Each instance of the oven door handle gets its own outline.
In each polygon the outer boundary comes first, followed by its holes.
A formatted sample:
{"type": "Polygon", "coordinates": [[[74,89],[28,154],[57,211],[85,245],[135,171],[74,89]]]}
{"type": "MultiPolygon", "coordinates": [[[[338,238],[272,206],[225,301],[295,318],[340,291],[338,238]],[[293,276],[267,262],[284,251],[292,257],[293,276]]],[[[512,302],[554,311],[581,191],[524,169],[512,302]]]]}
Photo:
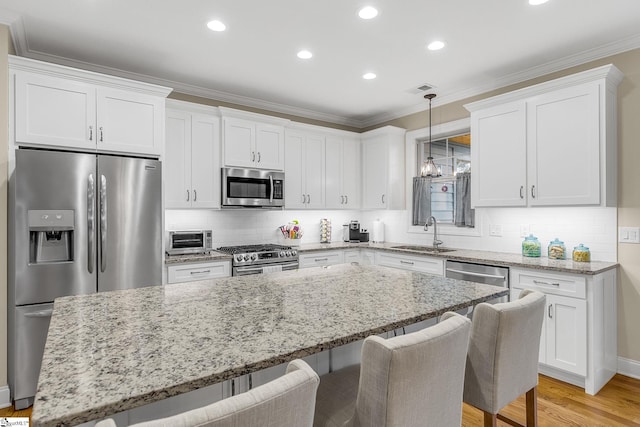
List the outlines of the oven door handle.
{"type": "Polygon", "coordinates": [[[256,274],[262,273],[262,270],[263,266],[257,266],[255,267],[239,267],[236,269],[237,273],[258,273],[256,274]]]}
{"type": "Polygon", "coordinates": [[[458,273],[476,277],[489,278],[506,280],[505,276],[501,275],[496,275],[466,271],[455,269],[450,268],[446,268],[446,271],[449,272],[458,273]]]}

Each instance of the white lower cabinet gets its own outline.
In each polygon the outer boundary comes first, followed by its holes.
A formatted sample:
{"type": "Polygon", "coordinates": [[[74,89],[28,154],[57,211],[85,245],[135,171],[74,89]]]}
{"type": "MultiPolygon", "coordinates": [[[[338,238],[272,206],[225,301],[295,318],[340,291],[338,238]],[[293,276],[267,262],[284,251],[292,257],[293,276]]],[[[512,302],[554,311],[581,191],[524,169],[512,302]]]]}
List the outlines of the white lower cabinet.
{"type": "Polygon", "coordinates": [[[511,290],[511,300],[516,300],[523,289],[538,290],[546,295],[546,302],[539,354],[540,372],[558,379],[583,387],[588,394],[596,394],[617,371],[617,342],[616,271],[612,270],[596,275],[582,275],[512,268],[510,272],[511,290]]]}
{"type": "Polygon", "coordinates": [[[185,282],[212,279],[214,278],[229,277],[231,274],[230,261],[217,261],[213,262],[208,262],[171,265],[167,267],[168,284],[185,282]]]}
{"type": "Polygon", "coordinates": [[[299,259],[299,268],[307,268],[340,264],[344,263],[344,252],[340,250],[329,250],[325,251],[300,254],[299,259]]]}
{"type": "Polygon", "coordinates": [[[388,252],[375,252],[375,264],[378,265],[425,273],[440,276],[444,276],[444,259],[432,257],[414,256],[388,252]]]}

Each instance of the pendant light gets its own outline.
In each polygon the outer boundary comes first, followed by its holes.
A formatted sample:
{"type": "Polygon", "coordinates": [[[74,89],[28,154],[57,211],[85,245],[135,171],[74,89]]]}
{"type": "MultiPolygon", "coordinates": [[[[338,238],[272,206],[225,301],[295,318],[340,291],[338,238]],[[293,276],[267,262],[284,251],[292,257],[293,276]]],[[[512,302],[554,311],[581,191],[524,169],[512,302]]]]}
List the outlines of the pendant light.
{"type": "Polygon", "coordinates": [[[433,160],[432,153],[432,99],[436,97],[436,94],[424,94],[424,98],[429,100],[429,155],[426,162],[423,163],[421,170],[421,176],[434,177],[441,176],[440,168],[436,166],[433,160]]]}

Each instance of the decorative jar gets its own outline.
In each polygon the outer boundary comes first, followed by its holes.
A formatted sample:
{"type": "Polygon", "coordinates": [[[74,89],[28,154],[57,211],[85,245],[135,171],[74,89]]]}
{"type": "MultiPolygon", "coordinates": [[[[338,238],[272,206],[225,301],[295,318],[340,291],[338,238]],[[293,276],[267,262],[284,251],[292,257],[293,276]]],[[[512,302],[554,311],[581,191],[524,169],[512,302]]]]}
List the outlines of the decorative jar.
{"type": "Polygon", "coordinates": [[[548,250],[548,259],[558,259],[562,260],[566,259],[566,247],[563,241],[561,241],[557,238],[549,243],[548,250]]]}
{"type": "Polygon", "coordinates": [[[589,248],[585,246],[581,243],[573,249],[573,261],[580,262],[590,262],[590,252],[589,248]]]}
{"type": "Polygon", "coordinates": [[[538,239],[534,235],[530,234],[522,243],[522,255],[526,257],[541,257],[541,245],[538,239]]]}

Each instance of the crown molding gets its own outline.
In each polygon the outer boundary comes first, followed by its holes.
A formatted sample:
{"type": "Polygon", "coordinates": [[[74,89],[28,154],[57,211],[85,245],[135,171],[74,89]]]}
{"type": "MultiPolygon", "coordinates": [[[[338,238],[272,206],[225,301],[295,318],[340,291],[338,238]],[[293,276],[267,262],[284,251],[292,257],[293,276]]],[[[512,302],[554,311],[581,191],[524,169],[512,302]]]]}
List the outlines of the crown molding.
{"type": "MultiPolygon", "coordinates": [[[[9,26],[17,55],[68,66],[169,87],[176,91],[184,94],[206,98],[237,105],[351,127],[358,129],[363,129],[413,114],[425,111],[429,108],[423,103],[372,116],[362,120],[317,111],[235,94],[203,87],[99,65],[36,51],[29,48],[22,18],[16,13],[6,10],[0,9],[0,22],[9,26]]],[[[459,90],[440,91],[436,100],[432,103],[432,107],[436,107],[465,99],[535,78],[634,49],[640,48],[640,35],[636,35],[568,56],[542,64],[486,82],[480,82],[472,87],[459,90]]]]}

